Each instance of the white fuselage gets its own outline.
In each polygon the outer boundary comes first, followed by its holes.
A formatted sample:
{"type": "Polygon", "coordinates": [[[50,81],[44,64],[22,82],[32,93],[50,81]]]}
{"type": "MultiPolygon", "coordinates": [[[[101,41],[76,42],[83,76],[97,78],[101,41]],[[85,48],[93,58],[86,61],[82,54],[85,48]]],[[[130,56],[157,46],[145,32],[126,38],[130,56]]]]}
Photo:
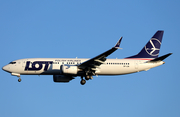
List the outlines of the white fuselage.
{"type": "Polygon", "coordinates": [[[154,35],[143,48],[139,53],[133,56],[128,57],[124,59],[107,59],[107,57],[117,50],[119,49],[122,38],[122,37],[119,39],[117,43],[113,47],[106,51],[90,59],[70,58],[37,58],[21,59],[14,61],[11,62],[7,65],[2,68],[3,70],[8,72],[15,76],[19,77],[18,81],[21,82],[20,74],[21,75],[53,75],[53,78],[54,82],[68,82],[75,78],[73,77],[80,76],[81,78],[81,82],[80,80],[81,86],[85,84],[87,80],[92,79],[93,79],[93,76],[98,75],[120,75],[133,73],[142,71],[146,71],[150,69],[161,65],[165,63],[161,60],[163,60],[172,54],[173,53],[170,53],[160,57],[158,57],[162,39],[163,33],[165,31],[157,31],[154,35]]]}
{"type": "MultiPolygon", "coordinates": [[[[3,69],[8,72],[12,73],[12,75],[17,75],[15,76],[22,75],[61,75],[62,73],[61,65],[66,65],[75,66],[80,64],[90,59],[71,58],[31,58],[29,59],[21,59],[14,61],[15,63],[4,66],[3,69]]],[[[165,62],[162,61],[151,63],[146,62],[150,59],[145,60],[131,59],[107,59],[102,65],[94,69],[96,70],[95,75],[120,75],[138,72],[141,71],[146,71],[154,67],[156,67],[161,65],[165,62]]],[[[77,76],[79,75],[74,75],[77,76]]]]}

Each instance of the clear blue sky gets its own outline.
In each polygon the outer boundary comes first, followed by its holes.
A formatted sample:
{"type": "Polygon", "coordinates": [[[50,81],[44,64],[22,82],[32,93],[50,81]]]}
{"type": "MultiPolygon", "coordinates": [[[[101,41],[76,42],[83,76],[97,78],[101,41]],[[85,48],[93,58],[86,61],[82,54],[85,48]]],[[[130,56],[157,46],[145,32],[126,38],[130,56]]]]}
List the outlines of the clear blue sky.
{"type": "Polygon", "coordinates": [[[91,58],[107,50],[113,46],[122,35],[123,37],[121,45],[123,49],[115,52],[108,58],[122,58],[133,55],[138,53],[157,30],[163,30],[165,31],[161,48],[160,56],[171,52],[174,54],[165,60],[166,64],[148,71],[128,75],[116,76],[99,76],[88,82],[83,86],[80,85],[80,78],[78,77],[68,84],[54,83],[52,76],[30,76],[26,75],[22,76],[22,83],[17,83],[18,78],[0,69],[0,117],[7,117],[70,117],[74,116],[81,117],[168,117],[180,117],[180,83],[179,70],[180,64],[179,60],[180,26],[180,1],[176,0],[155,0],[147,1],[141,0],[137,1],[131,0],[121,1],[113,0],[109,1],[105,0],[87,0],[77,1],[45,0],[32,0],[28,1],[18,0],[4,0],[0,2],[0,56],[0,68],[12,61],[23,58],[37,58],[41,57],[52,58],[91,58]]]}

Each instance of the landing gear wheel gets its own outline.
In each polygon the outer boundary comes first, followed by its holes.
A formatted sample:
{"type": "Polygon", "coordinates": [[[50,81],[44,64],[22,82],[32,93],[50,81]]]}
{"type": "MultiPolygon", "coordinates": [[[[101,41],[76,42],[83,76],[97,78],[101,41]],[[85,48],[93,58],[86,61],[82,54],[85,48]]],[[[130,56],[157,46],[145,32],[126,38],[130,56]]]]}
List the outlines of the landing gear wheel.
{"type": "Polygon", "coordinates": [[[82,84],[80,85],[84,85],[86,82],[86,80],[82,79],[80,83],[82,84]]]}
{"type": "Polygon", "coordinates": [[[85,76],[85,79],[88,80],[90,79],[90,76],[85,76]]]}
{"type": "Polygon", "coordinates": [[[85,76],[85,79],[88,80],[93,79],[93,77],[91,76],[85,76]]]}
{"type": "Polygon", "coordinates": [[[21,79],[19,77],[18,82],[21,82],[21,79]]]}

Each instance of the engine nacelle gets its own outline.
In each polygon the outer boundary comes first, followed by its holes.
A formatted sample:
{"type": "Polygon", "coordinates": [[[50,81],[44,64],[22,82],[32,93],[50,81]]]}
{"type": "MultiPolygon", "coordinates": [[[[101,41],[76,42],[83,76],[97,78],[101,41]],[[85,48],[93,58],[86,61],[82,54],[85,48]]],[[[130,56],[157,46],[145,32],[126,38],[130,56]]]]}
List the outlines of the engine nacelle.
{"type": "Polygon", "coordinates": [[[78,71],[78,70],[77,66],[63,65],[62,68],[62,72],[63,74],[67,74],[76,75],[78,71]]]}
{"type": "Polygon", "coordinates": [[[75,79],[71,76],[59,75],[53,75],[53,78],[54,82],[68,82],[72,80],[73,79],[75,79]]]}

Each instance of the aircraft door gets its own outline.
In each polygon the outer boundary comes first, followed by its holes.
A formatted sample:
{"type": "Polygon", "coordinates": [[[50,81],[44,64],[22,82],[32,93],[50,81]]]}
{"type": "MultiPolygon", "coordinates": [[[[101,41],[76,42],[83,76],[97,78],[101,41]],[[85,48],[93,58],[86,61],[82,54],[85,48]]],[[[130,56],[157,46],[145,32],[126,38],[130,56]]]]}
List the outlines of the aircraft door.
{"type": "Polygon", "coordinates": [[[26,66],[26,61],[29,59],[25,59],[23,61],[22,59],[22,64],[23,72],[26,66]]]}
{"type": "Polygon", "coordinates": [[[138,61],[135,61],[135,69],[138,69],[138,61]]]}
{"type": "Polygon", "coordinates": [[[22,68],[25,68],[26,61],[24,60],[22,60],[22,68]]]}

